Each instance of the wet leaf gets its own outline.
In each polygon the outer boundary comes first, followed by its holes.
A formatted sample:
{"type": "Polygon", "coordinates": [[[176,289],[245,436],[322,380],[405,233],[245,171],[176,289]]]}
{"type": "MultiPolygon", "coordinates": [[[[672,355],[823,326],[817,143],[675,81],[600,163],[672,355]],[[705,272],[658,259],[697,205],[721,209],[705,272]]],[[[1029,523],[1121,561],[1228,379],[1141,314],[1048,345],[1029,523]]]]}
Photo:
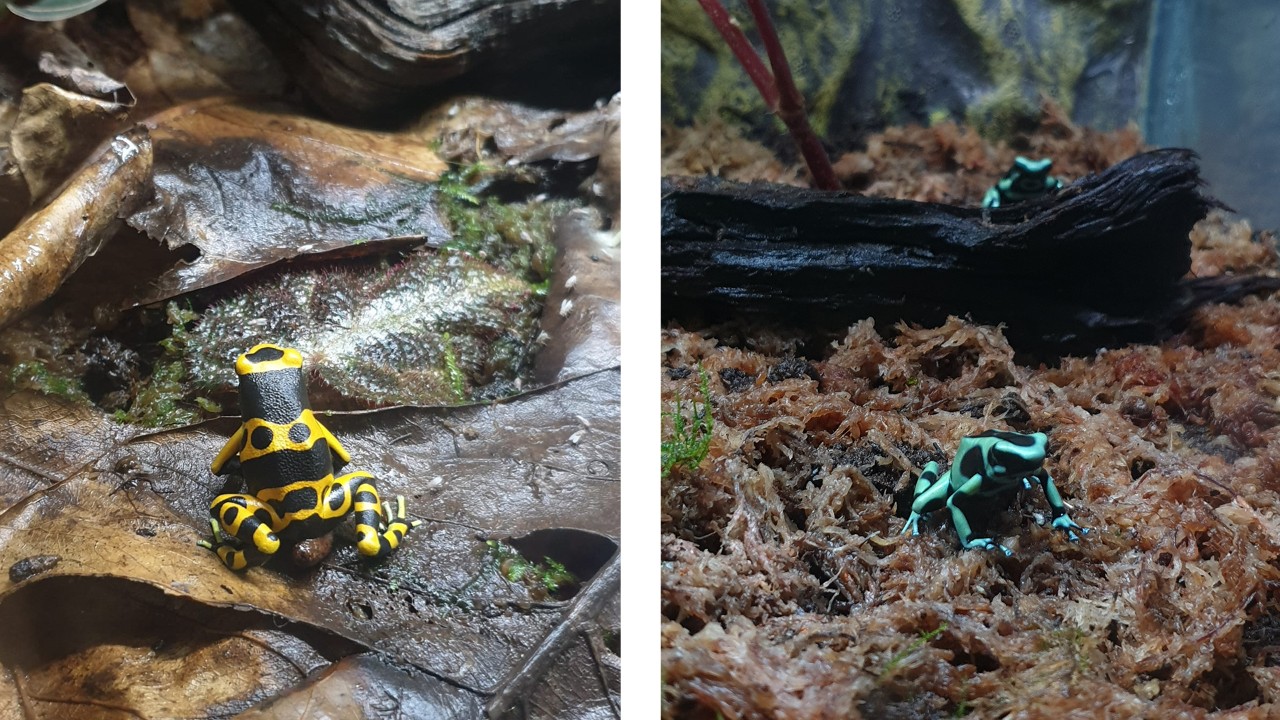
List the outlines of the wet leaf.
{"type": "Polygon", "coordinates": [[[346,128],[281,110],[256,109],[217,99],[180,106],[148,120],[155,146],[156,203],[130,216],[128,223],[175,249],[188,244],[199,251],[199,256],[160,277],[152,293],[138,302],[148,303],[223,282],[255,268],[298,256],[334,250],[388,238],[420,237],[435,246],[450,239],[436,206],[436,184],[446,165],[424,144],[409,143],[404,136],[346,128]]]}
{"type": "Polygon", "coordinates": [[[307,360],[308,368],[343,399],[360,401],[357,406],[404,404],[440,405],[515,394],[537,335],[537,315],[542,303],[530,283],[465,255],[425,250],[392,267],[286,272],[264,280],[209,308],[191,335],[189,368],[201,385],[218,391],[235,388],[234,358],[246,350],[246,332],[297,348],[307,360]]]}

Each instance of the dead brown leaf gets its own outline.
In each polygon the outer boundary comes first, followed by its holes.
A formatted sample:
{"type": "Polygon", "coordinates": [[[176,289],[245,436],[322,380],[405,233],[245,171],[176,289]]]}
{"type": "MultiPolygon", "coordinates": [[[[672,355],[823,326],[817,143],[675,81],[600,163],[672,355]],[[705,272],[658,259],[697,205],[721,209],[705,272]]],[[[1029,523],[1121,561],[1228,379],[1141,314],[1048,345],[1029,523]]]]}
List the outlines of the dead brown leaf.
{"type": "Polygon", "coordinates": [[[480,161],[486,154],[484,147],[490,141],[500,157],[519,163],[530,163],[545,160],[580,162],[600,156],[605,149],[610,127],[619,125],[621,112],[620,102],[612,102],[589,111],[576,113],[532,108],[521,104],[478,97],[469,97],[454,100],[429,114],[422,120],[421,131],[424,136],[440,138],[440,154],[464,163],[480,161]]]}
{"type": "Polygon", "coordinates": [[[41,83],[25,89],[10,139],[13,157],[28,187],[31,198],[38,201],[64,181],[69,173],[88,156],[103,140],[124,127],[127,121],[126,106],[66,90],[51,84],[41,83]]]}
{"type": "Polygon", "coordinates": [[[558,260],[542,318],[542,330],[549,338],[536,359],[535,378],[539,383],[550,383],[619,364],[620,345],[620,270],[621,254],[617,234],[598,230],[598,219],[585,210],[566,215],[560,222],[556,234],[558,260]]]}
{"type": "Polygon", "coordinates": [[[437,246],[450,236],[434,205],[435,183],[447,167],[426,144],[399,135],[346,128],[279,109],[253,108],[226,100],[206,100],[180,106],[147,120],[156,146],[155,172],[156,202],[131,216],[128,223],[173,248],[190,245],[200,250],[200,257],[159,277],[151,294],[138,303],[152,302],[220,283],[253,269],[296,256],[333,250],[380,239],[418,236],[437,246]]]}

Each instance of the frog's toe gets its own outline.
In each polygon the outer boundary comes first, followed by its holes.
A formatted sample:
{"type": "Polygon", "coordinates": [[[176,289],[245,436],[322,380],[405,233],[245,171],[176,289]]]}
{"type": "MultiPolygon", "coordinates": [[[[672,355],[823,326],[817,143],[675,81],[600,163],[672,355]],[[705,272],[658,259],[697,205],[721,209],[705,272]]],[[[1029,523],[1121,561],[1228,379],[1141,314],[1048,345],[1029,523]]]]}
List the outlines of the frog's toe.
{"type": "Polygon", "coordinates": [[[914,513],[908,518],[900,534],[904,536],[910,534],[919,535],[918,525],[920,517],[914,513]]]}
{"type": "Polygon", "coordinates": [[[1012,550],[1001,544],[997,543],[991,538],[977,538],[971,540],[964,545],[966,549],[1000,550],[1004,553],[1006,557],[1013,555],[1012,550]]]}
{"type": "Polygon", "coordinates": [[[1070,541],[1079,541],[1081,536],[1088,533],[1090,529],[1080,526],[1068,517],[1064,515],[1055,519],[1052,524],[1055,529],[1062,530],[1066,532],[1070,541]]]}

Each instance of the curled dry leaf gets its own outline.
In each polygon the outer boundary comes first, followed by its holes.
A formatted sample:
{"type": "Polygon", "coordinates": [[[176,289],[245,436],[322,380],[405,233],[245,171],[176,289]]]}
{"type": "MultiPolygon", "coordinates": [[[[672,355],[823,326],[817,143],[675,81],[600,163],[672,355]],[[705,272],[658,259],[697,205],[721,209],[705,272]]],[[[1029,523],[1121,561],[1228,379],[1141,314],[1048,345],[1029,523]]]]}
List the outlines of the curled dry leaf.
{"type": "Polygon", "coordinates": [[[37,202],[64,181],[69,173],[87,157],[107,137],[121,129],[127,121],[127,105],[85,95],[47,83],[40,83],[27,88],[23,92],[16,122],[10,136],[12,155],[27,185],[30,197],[37,202]]]}
{"type": "Polygon", "coordinates": [[[23,57],[37,67],[46,80],[72,93],[132,108],[136,100],[125,84],[103,72],[100,63],[95,62],[85,51],[58,28],[52,25],[29,23],[21,26],[19,43],[23,57]]]}
{"type": "Polygon", "coordinates": [[[151,142],[145,130],[138,128],[123,134],[111,141],[91,164],[74,177],[52,202],[26,219],[0,242],[0,326],[4,325],[52,295],[69,275],[109,237],[119,216],[129,213],[144,195],[152,161],[151,142]]]}
{"type": "Polygon", "coordinates": [[[248,271],[284,259],[348,247],[370,241],[415,235],[436,246],[450,238],[436,205],[436,182],[447,167],[423,142],[401,135],[355,130],[284,111],[252,108],[221,99],[183,105],[147,120],[156,146],[156,201],[131,216],[128,223],[173,248],[189,245],[199,250],[199,257],[159,277],[151,294],[138,303],[153,302],[223,282],[248,271]]]}

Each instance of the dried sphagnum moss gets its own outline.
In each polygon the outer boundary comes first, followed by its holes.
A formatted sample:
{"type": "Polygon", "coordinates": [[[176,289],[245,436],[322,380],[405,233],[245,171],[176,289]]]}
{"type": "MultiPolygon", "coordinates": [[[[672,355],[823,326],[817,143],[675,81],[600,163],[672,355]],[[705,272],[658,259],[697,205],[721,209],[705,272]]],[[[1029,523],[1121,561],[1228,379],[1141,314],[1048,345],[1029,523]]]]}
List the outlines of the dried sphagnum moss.
{"type": "MultiPolygon", "coordinates": [[[[1183,333],[1160,346],[1135,346],[1062,361],[1056,368],[1020,366],[999,330],[952,319],[940,328],[899,328],[890,341],[864,320],[820,360],[806,362],[719,345],[712,339],[672,328],[664,336],[664,399],[695,393],[698,363],[709,373],[714,429],[708,457],[695,471],[677,470],[663,484],[664,711],[672,717],[1273,717],[1280,708],[1280,299],[1255,299],[1203,308],[1183,333]],[[899,537],[913,479],[929,459],[949,463],[960,438],[986,429],[1043,430],[1051,438],[1048,464],[1077,520],[1092,530],[1079,544],[1040,524],[1048,510],[1040,492],[1026,492],[988,527],[1015,556],[960,550],[946,519],[929,520],[918,537],[899,537]]],[[[1212,217],[1192,234],[1197,267],[1274,269],[1274,243],[1220,217],[1212,217]]]]}

